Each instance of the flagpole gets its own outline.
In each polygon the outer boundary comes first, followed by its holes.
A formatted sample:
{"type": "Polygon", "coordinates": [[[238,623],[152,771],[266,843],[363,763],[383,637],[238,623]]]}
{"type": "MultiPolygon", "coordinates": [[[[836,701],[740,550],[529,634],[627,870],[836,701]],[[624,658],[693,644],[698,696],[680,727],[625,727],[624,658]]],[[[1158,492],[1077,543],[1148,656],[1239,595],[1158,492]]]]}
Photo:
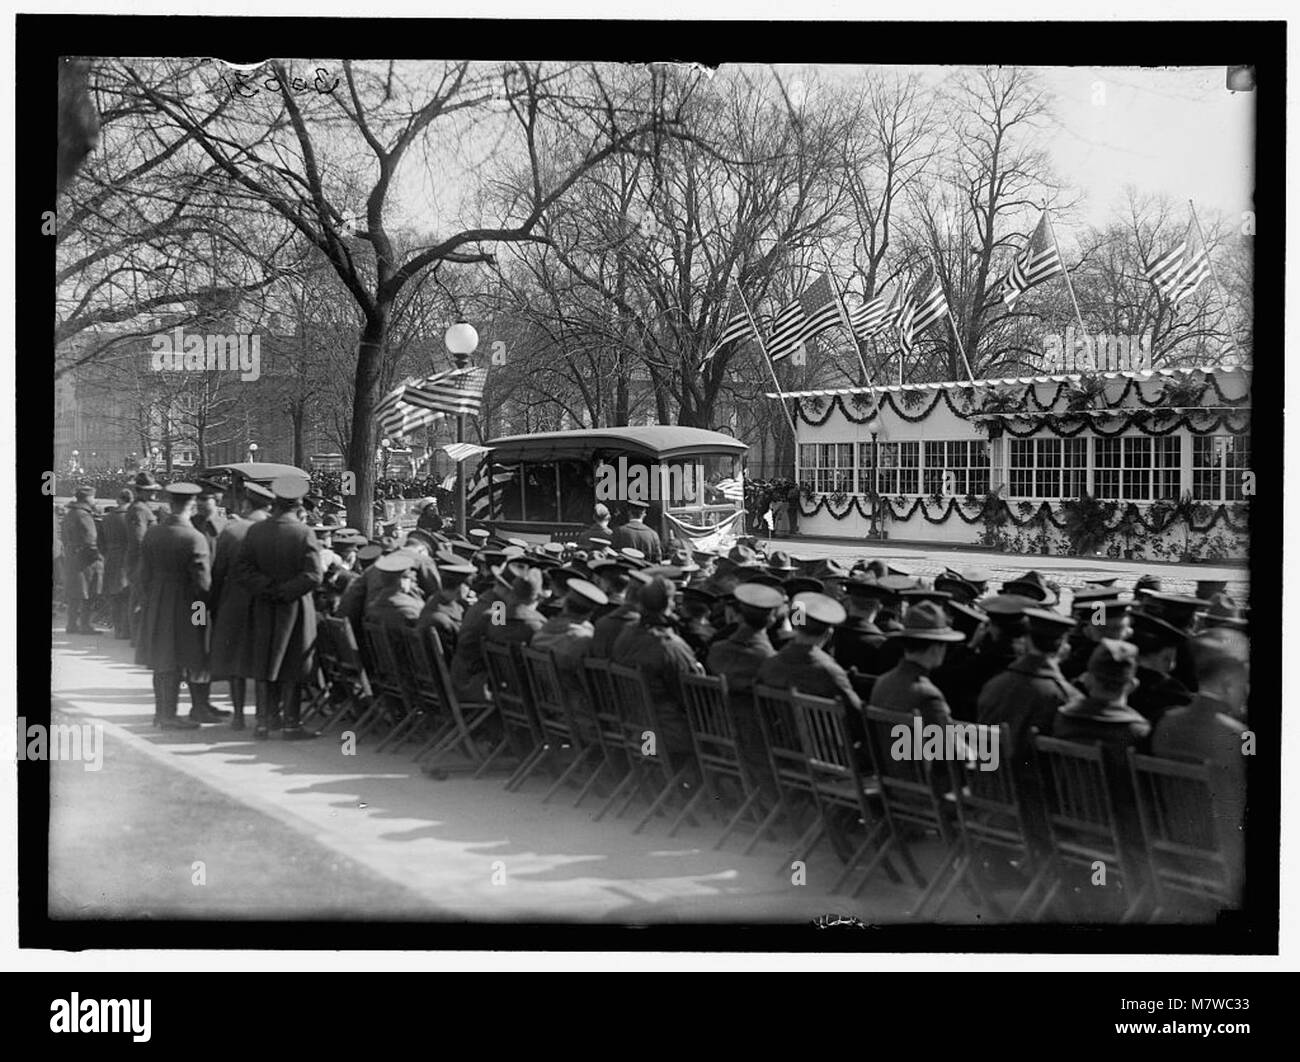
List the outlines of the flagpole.
{"type": "Polygon", "coordinates": [[[1238,359],[1242,358],[1240,349],[1237,343],[1230,305],[1217,275],[1199,219],[1193,200],[1189,199],[1189,208],[1205,253],[1210,272],[1220,296],[1221,304],[1228,319],[1228,326],[1234,352],[1238,359]]]}
{"type": "MultiPolygon", "coordinates": [[[[973,383],[975,379],[961,339],[957,325],[945,292],[944,297],[945,308],[955,340],[958,346],[964,364],[967,370],[969,379],[973,383]]],[[[929,259],[936,284],[941,284],[940,278],[934,258],[930,254],[929,259]]]]}
{"type": "Polygon", "coordinates": [[[759,330],[742,292],[737,285],[733,283],[733,287],[741,302],[765,361],[767,363],[792,435],[792,445],[797,445],[797,434],[793,418],[786,404],[783,392],[759,330]]]}
{"type": "Polygon", "coordinates": [[[856,354],[863,373],[863,379],[866,386],[874,389],[874,385],[862,355],[860,346],[856,335],[849,320],[842,293],[831,267],[828,257],[823,250],[822,255],[827,271],[827,276],[836,299],[838,315],[842,324],[850,334],[856,354]]]}
{"type": "Polygon", "coordinates": [[[1087,335],[1088,331],[1083,321],[1073,287],[1068,268],[1061,253],[1050,214],[1044,203],[1043,213],[1047,220],[1048,226],[1067,285],[1081,333],[1087,335]]]}

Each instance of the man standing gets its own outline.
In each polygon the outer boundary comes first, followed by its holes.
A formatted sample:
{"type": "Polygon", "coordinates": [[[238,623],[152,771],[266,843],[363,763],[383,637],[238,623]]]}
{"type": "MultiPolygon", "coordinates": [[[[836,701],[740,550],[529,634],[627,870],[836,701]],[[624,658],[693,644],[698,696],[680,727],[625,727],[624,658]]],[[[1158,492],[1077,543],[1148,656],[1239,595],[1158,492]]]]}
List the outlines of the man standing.
{"type": "Polygon", "coordinates": [[[104,569],[103,558],[99,548],[98,533],[95,519],[96,509],[93,503],[95,492],[92,486],[78,486],[75,492],[75,500],[68,506],[61,523],[61,534],[63,547],[65,592],[67,603],[67,634],[99,634],[91,622],[93,603],[100,592],[104,569]]]}
{"type": "Polygon", "coordinates": [[[212,601],[215,609],[210,644],[210,671],[213,679],[228,679],[233,712],[231,726],[235,731],[245,728],[246,681],[251,672],[251,598],[246,587],[237,577],[238,560],[248,531],[253,525],[269,518],[269,508],[275,497],[271,491],[256,483],[248,482],[244,485],[244,517],[229,519],[217,540],[212,565],[212,601]]]}
{"type": "Polygon", "coordinates": [[[199,484],[201,489],[196,499],[196,510],[192,522],[195,528],[200,531],[208,542],[210,551],[214,551],[216,541],[227,522],[227,517],[220,511],[220,504],[224,493],[221,487],[203,479],[199,484]]]}
{"type": "Polygon", "coordinates": [[[642,502],[632,501],[627,504],[628,521],[613,531],[612,546],[615,551],[629,547],[641,551],[650,565],[659,565],[663,554],[660,536],[643,522],[648,507],[642,502]]]}
{"type": "Polygon", "coordinates": [[[125,518],[127,537],[127,549],[125,561],[126,576],[130,586],[127,608],[130,633],[133,641],[137,638],[140,612],[143,603],[139,590],[139,574],[140,548],[148,529],[156,523],[157,517],[153,509],[148,503],[149,497],[156,494],[159,489],[152,475],[142,471],[135,478],[134,492],[135,499],[127,508],[125,518]]]}
{"type": "Polygon", "coordinates": [[[119,493],[117,507],[105,514],[100,527],[105,559],[103,593],[109,603],[114,637],[120,640],[129,638],[129,583],[126,561],[128,545],[128,535],[126,523],[126,512],[135,497],[129,488],[119,493]]]}
{"type": "Polygon", "coordinates": [[[611,514],[609,509],[605,504],[598,502],[593,509],[594,523],[586,527],[577,539],[578,548],[589,550],[595,549],[597,544],[593,540],[599,539],[602,544],[612,543],[613,537],[613,532],[610,526],[611,514]]]}
{"type": "Polygon", "coordinates": [[[147,531],[141,546],[138,573],[142,608],[135,654],[136,664],[152,669],[156,707],[155,724],[164,729],[192,729],[209,718],[202,710],[204,698],[196,694],[195,676],[206,676],[208,664],[206,646],[207,608],[211,583],[210,555],[205,539],[190,523],[199,486],[188,483],[173,483],[167,487],[171,512],[147,531]],[[180,681],[184,678],[190,686],[192,705],[188,719],[177,718],[180,681]]]}
{"type": "Polygon", "coordinates": [[[248,529],[236,568],[251,595],[251,676],[256,680],[256,738],[267,738],[276,709],[283,711],[283,740],[300,740],[318,736],[302,727],[300,720],[301,694],[299,683],[310,677],[317,621],[311,595],[322,579],[316,538],[298,516],[298,503],[308,490],[308,480],[295,476],[277,477],[270,486],[275,498],[272,517],[248,529]]]}

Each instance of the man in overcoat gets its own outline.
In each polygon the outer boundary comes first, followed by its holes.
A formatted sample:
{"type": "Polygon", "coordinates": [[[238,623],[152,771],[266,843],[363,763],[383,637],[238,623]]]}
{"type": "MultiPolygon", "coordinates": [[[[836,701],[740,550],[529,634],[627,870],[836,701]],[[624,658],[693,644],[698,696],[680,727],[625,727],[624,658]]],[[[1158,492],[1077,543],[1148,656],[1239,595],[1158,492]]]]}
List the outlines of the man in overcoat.
{"type": "Polygon", "coordinates": [[[67,634],[99,634],[91,624],[92,605],[101,592],[104,564],[99,541],[94,502],[95,490],[90,486],[78,486],[75,492],[75,500],[68,505],[61,524],[64,566],[64,581],[67,606],[67,634]]]}

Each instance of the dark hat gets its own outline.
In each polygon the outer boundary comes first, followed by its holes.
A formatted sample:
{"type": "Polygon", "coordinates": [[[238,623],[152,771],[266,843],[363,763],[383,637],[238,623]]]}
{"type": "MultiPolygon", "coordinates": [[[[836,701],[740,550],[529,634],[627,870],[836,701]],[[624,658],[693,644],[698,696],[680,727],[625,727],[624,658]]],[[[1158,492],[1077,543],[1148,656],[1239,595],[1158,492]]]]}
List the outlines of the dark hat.
{"type": "Polygon", "coordinates": [[[699,571],[700,567],[694,560],[690,552],[685,549],[679,549],[673,551],[669,559],[671,565],[688,573],[699,571]]]}
{"type": "Polygon", "coordinates": [[[1001,589],[1003,594],[1012,594],[1030,598],[1043,603],[1050,604],[1055,602],[1056,596],[1046,584],[1041,574],[1036,571],[1030,571],[1024,575],[1012,580],[1003,583],[1001,589]]]}
{"type": "Polygon", "coordinates": [[[1113,586],[1117,581],[1117,577],[1112,576],[1110,577],[1086,579],[1085,584],[1091,586],[1104,588],[1113,586]]]}
{"type": "Polygon", "coordinates": [[[514,577],[510,583],[510,593],[517,598],[534,598],[541,595],[544,585],[544,579],[541,571],[535,568],[527,568],[518,572],[516,565],[510,565],[511,573],[514,577]]]}
{"type": "Polygon", "coordinates": [[[812,592],[805,592],[797,595],[792,602],[792,623],[796,615],[801,615],[813,624],[828,627],[834,627],[847,621],[847,614],[842,604],[828,595],[812,592]]]}
{"type": "Polygon", "coordinates": [[[604,591],[585,579],[575,577],[568,579],[566,590],[567,595],[578,599],[590,605],[601,606],[608,604],[608,596],[604,591]]]}
{"type": "Polygon", "coordinates": [[[1074,591],[1072,598],[1072,607],[1080,607],[1085,606],[1090,607],[1097,602],[1114,601],[1119,599],[1122,592],[1118,587],[1110,586],[1090,586],[1074,591]]]}
{"type": "Polygon", "coordinates": [[[1218,628],[1206,632],[1191,640],[1190,645],[1193,658],[1198,670],[1204,668],[1208,659],[1218,658],[1243,664],[1248,664],[1250,646],[1248,637],[1240,631],[1218,628]]]}
{"type": "Polygon", "coordinates": [[[454,557],[450,559],[444,558],[440,554],[436,569],[442,575],[461,576],[468,577],[473,576],[477,570],[474,565],[454,557]]]}
{"type": "Polygon", "coordinates": [[[359,561],[363,563],[369,563],[374,561],[384,555],[382,547],[377,544],[372,543],[361,547],[358,551],[357,556],[359,561]]]}
{"type": "Polygon", "coordinates": [[[954,626],[970,637],[981,624],[987,622],[989,618],[987,614],[980,609],[970,604],[955,600],[950,600],[944,606],[952,617],[954,626]]]}
{"type": "Polygon", "coordinates": [[[1026,609],[1039,607],[1041,603],[1032,598],[1019,595],[1004,593],[999,593],[982,599],[976,604],[991,617],[998,616],[1022,616],[1026,609]]]}
{"type": "Polygon", "coordinates": [[[727,561],[736,566],[744,568],[761,566],[761,562],[756,552],[748,546],[737,544],[727,554],[727,561]]]}
{"type": "Polygon", "coordinates": [[[769,571],[782,572],[789,572],[797,570],[798,566],[793,561],[788,553],[782,550],[777,550],[769,557],[766,566],[769,571]]]}
{"type": "Polygon", "coordinates": [[[244,494],[268,500],[274,500],[275,496],[273,492],[267,487],[259,483],[251,481],[244,481],[243,486],[244,494]]]}
{"type": "Polygon", "coordinates": [[[1108,687],[1118,687],[1136,676],[1138,650],[1132,643],[1115,639],[1104,638],[1099,641],[1089,658],[1087,668],[1088,674],[1108,687]]]}
{"type": "Polygon", "coordinates": [[[180,498],[193,497],[199,494],[201,489],[197,484],[186,482],[178,482],[167,485],[165,489],[168,494],[175,498],[180,498]]]}
{"type": "Polygon", "coordinates": [[[973,602],[980,594],[980,587],[958,575],[950,573],[944,573],[934,578],[934,591],[945,593],[951,599],[968,603],[973,602]]]}
{"type": "Polygon", "coordinates": [[[1108,623],[1112,617],[1116,618],[1129,614],[1133,606],[1132,600],[1126,596],[1087,598],[1081,599],[1076,595],[1071,605],[1071,612],[1078,614],[1093,613],[1097,607],[1101,605],[1103,621],[1108,623]]]}
{"type": "Polygon", "coordinates": [[[1149,613],[1137,612],[1132,615],[1133,636],[1132,641],[1143,653],[1176,646],[1188,636],[1183,630],[1149,613]]]}
{"type": "Polygon", "coordinates": [[[908,604],[909,608],[923,601],[929,601],[941,605],[946,605],[951,599],[952,595],[944,591],[920,587],[901,591],[899,595],[902,600],[908,604]]]}
{"type": "Polygon", "coordinates": [[[406,539],[408,544],[413,539],[428,546],[431,552],[438,548],[439,543],[432,533],[423,529],[415,528],[407,532],[406,539]]]}
{"type": "Polygon", "coordinates": [[[732,595],[737,602],[752,608],[767,610],[772,610],[784,603],[785,597],[779,589],[759,583],[747,582],[738,585],[732,595]]]}
{"type": "Polygon", "coordinates": [[[843,586],[845,592],[852,597],[882,600],[889,599],[895,596],[893,591],[881,586],[879,580],[873,575],[856,574],[844,581],[843,586]]]}
{"type": "Polygon", "coordinates": [[[1052,633],[1063,633],[1074,629],[1076,624],[1073,618],[1047,609],[1035,608],[1027,608],[1023,614],[1027,620],[1031,631],[1036,630],[1052,633]]]}
{"type": "Polygon", "coordinates": [[[879,578],[877,582],[882,589],[894,595],[898,595],[907,590],[917,589],[920,585],[915,577],[895,574],[890,574],[879,578]]]}
{"type": "Polygon", "coordinates": [[[922,601],[908,609],[903,618],[903,628],[892,632],[887,636],[943,642],[959,642],[965,640],[966,635],[950,626],[948,619],[941,606],[929,601],[922,601]]]}
{"type": "Polygon", "coordinates": [[[662,576],[647,576],[647,581],[641,586],[638,597],[642,610],[649,613],[662,613],[667,611],[673,603],[676,593],[676,588],[670,581],[662,576]]]}
{"type": "Polygon", "coordinates": [[[404,572],[411,569],[416,563],[416,558],[411,554],[403,550],[396,550],[379,558],[374,565],[377,570],[392,573],[404,572]]]}
{"type": "Polygon", "coordinates": [[[308,493],[309,487],[308,480],[299,476],[286,475],[274,478],[269,485],[277,500],[296,501],[301,499],[308,493]]]}
{"type": "Polygon", "coordinates": [[[1227,580],[1196,580],[1196,597],[1205,601],[1212,601],[1215,595],[1225,593],[1227,584],[1227,580]]]}
{"type": "Polygon", "coordinates": [[[837,558],[823,558],[814,568],[811,573],[812,577],[824,580],[836,578],[848,578],[849,572],[837,558]]]}
{"type": "Polygon", "coordinates": [[[1207,611],[1210,603],[1194,597],[1156,591],[1147,591],[1142,598],[1141,611],[1160,617],[1177,626],[1185,627],[1193,625],[1197,613],[1207,611]]]}
{"type": "Polygon", "coordinates": [[[484,543],[490,536],[490,532],[482,528],[474,528],[469,530],[467,534],[469,539],[476,541],[480,545],[484,543]]]}
{"type": "Polygon", "coordinates": [[[717,600],[717,595],[697,587],[686,586],[679,591],[682,601],[698,608],[711,609],[717,600]]]}
{"type": "Polygon", "coordinates": [[[756,583],[778,589],[782,588],[782,580],[762,569],[753,569],[741,576],[740,583],[756,583]]]}
{"type": "Polygon", "coordinates": [[[1159,591],[1162,587],[1162,582],[1160,577],[1148,574],[1144,574],[1138,578],[1134,586],[1134,593],[1144,590],[1150,590],[1159,591]]]}
{"type": "Polygon", "coordinates": [[[140,471],[136,475],[131,483],[135,488],[160,490],[161,489],[157,482],[156,478],[150,473],[146,471],[140,471]]]}
{"type": "Polygon", "coordinates": [[[627,572],[634,566],[624,557],[598,556],[590,559],[587,566],[592,573],[597,574],[608,569],[616,569],[627,572]]]}
{"type": "Polygon", "coordinates": [[[89,498],[95,494],[95,486],[82,484],[76,487],[74,493],[77,499],[82,499],[89,498]]]}
{"type": "MultiPolygon", "coordinates": [[[[781,585],[785,593],[792,597],[796,594],[806,592],[823,593],[826,588],[822,580],[805,576],[798,576],[785,580],[781,585]]],[[[769,569],[773,571],[782,569],[769,569]]]]}
{"type": "Polygon", "coordinates": [[[200,489],[199,497],[205,497],[217,494],[224,494],[228,488],[209,479],[199,479],[196,481],[200,489]]]}
{"type": "Polygon", "coordinates": [[[1212,595],[1209,608],[1202,621],[1205,628],[1224,628],[1245,631],[1248,627],[1248,621],[1244,618],[1242,611],[1226,593],[1220,592],[1212,595]]]}

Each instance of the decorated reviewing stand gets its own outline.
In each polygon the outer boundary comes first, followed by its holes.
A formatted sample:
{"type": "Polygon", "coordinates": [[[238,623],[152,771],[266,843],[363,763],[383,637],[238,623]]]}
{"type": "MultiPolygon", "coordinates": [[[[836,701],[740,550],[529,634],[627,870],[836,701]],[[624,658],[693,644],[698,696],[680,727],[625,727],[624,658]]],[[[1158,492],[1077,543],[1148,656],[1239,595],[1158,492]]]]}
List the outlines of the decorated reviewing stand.
{"type": "Polygon", "coordinates": [[[1195,561],[1244,558],[1247,552],[1249,504],[1255,488],[1250,462],[1250,368],[1223,362],[1207,367],[1104,371],[986,380],[784,392],[796,426],[799,533],[859,540],[874,538],[990,547],[1017,552],[1195,561]]]}

